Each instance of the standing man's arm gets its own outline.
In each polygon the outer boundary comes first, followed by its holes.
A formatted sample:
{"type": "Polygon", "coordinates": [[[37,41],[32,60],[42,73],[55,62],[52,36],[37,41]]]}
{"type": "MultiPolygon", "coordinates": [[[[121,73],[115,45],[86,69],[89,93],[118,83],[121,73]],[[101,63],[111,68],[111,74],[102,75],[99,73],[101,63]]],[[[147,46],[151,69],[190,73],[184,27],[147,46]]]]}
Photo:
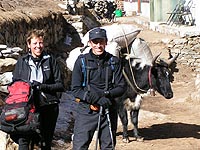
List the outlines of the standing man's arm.
{"type": "Polygon", "coordinates": [[[117,59],[113,61],[116,61],[117,65],[114,66],[114,86],[109,92],[110,96],[114,98],[117,97],[121,96],[125,91],[126,91],[127,87],[124,77],[122,73],[122,68],[121,63],[119,59],[117,59]]]}

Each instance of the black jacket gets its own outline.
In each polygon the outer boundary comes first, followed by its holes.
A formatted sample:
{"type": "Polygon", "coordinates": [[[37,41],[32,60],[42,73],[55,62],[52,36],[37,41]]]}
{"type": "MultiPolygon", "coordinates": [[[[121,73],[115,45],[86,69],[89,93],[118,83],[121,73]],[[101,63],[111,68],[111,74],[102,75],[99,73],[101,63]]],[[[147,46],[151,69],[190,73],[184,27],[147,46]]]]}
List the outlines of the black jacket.
{"type": "Polygon", "coordinates": [[[80,55],[76,61],[75,64],[72,74],[72,91],[74,96],[82,100],[85,100],[86,96],[85,97],[87,90],[88,92],[88,86],[83,87],[82,85],[84,78],[84,74],[82,71],[82,66],[81,57],[85,57],[87,62],[86,61],[87,67],[91,68],[89,75],[89,81],[90,91],[96,95],[100,98],[104,92],[105,90],[109,90],[111,98],[113,98],[118,97],[122,95],[126,89],[126,83],[123,76],[122,72],[121,65],[119,58],[116,57],[105,51],[102,55],[98,56],[94,55],[90,49],[90,52],[84,55],[84,56],[80,55]],[[111,69],[111,66],[109,66],[108,77],[108,89],[106,89],[106,76],[107,76],[106,72],[106,68],[108,65],[111,57],[113,57],[114,66],[114,70],[111,69]],[[113,76],[114,74],[114,83],[112,83],[113,76]]]}
{"type": "MultiPolygon", "coordinates": [[[[45,105],[47,105],[60,102],[59,101],[59,99],[57,96],[57,92],[62,92],[64,89],[63,83],[62,82],[60,70],[55,58],[53,58],[53,56],[46,53],[44,53],[41,62],[42,69],[43,75],[43,82],[41,87],[41,91],[45,96],[47,98],[42,97],[41,96],[39,101],[35,100],[37,103],[38,101],[40,106],[45,105]]],[[[30,56],[31,58],[30,54],[27,54],[19,58],[16,64],[15,68],[13,72],[13,81],[15,80],[19,80],[21,79],[26,81],[30,81],[30,77],[31,71],[30,67],[28,63],[30,56]]]]}

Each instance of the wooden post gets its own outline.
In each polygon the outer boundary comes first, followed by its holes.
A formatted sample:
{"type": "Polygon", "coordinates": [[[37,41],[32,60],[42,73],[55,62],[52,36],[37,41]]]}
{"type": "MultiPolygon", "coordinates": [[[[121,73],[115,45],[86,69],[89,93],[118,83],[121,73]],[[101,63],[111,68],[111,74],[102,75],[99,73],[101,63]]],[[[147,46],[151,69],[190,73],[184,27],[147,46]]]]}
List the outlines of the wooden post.
{"type": "Polygon", "coordinates": [[[141,0],[138,0],[138,13],[141,13],[141,0]]]}

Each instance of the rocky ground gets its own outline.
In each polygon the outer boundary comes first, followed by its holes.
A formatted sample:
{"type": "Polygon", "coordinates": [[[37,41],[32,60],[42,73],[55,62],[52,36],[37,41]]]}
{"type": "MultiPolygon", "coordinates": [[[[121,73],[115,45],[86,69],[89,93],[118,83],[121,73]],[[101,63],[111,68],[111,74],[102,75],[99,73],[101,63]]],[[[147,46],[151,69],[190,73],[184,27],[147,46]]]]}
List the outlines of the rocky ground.
{"type": "MultiPolygon", "coordinates": [[[[195,89],[194,83],[195,79],[195,72],[190,68],[186,66],[181,64],[177,61],[176,71],[174,74],[174,80],[172,86],[174,92],[174,96],[172,99],[168,100],[165,99],[158,94],[154,97],[144,100],[140,113],[140,117],[139,124],[140,132],[144,137],[144,142],[140,142],[134,141],[132,131],[132,126],[130,123],[129,125],[130,143],[122,143],[122,127],[120,123],[118,129],[116,150],[121,150],[119,149],[128,150],[145,150],[143,149],[152,150],[200,150],[200,114],[199,112],[200,104],[190,99],[190,95],[195,89]]],[[[49,7],[49,9],[57,9],[57,5],[54,4],[59,1],[41,0],[0,0],[0,11],[5,11],[18,10],[25,7],[29,8],[30,7],[49,7]]],[[[154,55],[158,53],[158,52],[162,52],[161,57],[167,59],[168,57],[168,51],[165,44],[160,41],[167,38],[172,39],[177,38],[177,37],[170,35],[163,34],[159,33],[143,28],[144,30],[137,36],[141,37],[147,41],[154,55]]],[[[73,149],[70,141],[68,138],[62,137],[62,140],[54,140],[54,150],[60,150],[73,149]]],[[[121,21],[128,23],[134,23],[132,22],[126,22],[126,17],[121,21]]],[[[94,149],[94,145],[91,145],[91,149],[94,149]]]]}

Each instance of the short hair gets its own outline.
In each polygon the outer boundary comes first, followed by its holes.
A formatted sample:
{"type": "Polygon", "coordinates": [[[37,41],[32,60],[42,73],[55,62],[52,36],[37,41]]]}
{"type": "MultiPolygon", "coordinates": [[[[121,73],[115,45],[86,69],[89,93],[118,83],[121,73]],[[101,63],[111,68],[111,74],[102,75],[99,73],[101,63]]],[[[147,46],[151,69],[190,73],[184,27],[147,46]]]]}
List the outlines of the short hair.
{"type": "Polygon", "coordinates": [[[36,37],[40,37],[44,38],[45,34],[45,31],[43,30],[34,29],[30,31],[29,31],[26,37],[27,37],[26,40],[26,42],[30,44],[32,38],[36,37]]]}

